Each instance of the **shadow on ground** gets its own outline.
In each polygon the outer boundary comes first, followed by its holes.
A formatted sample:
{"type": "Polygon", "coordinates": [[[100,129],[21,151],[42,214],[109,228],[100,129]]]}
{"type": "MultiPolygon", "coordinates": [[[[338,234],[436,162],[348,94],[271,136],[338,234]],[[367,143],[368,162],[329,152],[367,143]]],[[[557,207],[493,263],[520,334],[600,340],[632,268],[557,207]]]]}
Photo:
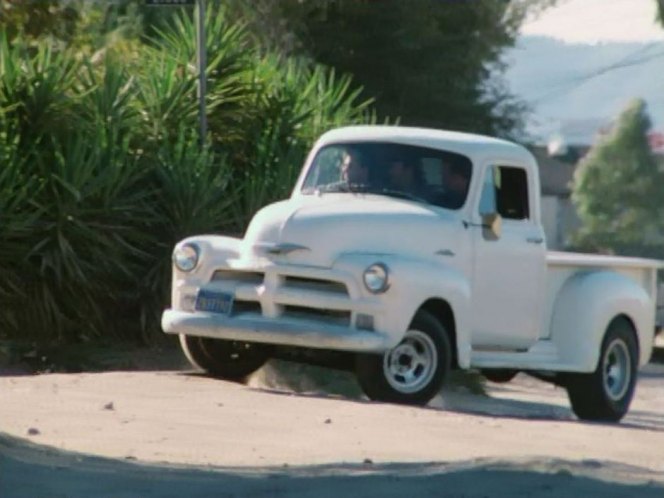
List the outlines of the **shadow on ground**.
{"type": "Polygon", "coordinates": [[[0,495],[4,498],[80,498],[93,496],[99,498],[213,497],[217,498],[244,497],[385,497],[424,496],[477,498],[490,496],[523,498],[538,497],[601,496],[605,498],[661,498],[664,494],[662,476],[644,469],[598,461],[527,460],[512,462],[481,460],[451,464],[439,463],[407,464],[345,464],[303,467],[255,468],[196,468],[141,464],[137,462],[109,459],[61,451],[0,434],[0,495]]]}

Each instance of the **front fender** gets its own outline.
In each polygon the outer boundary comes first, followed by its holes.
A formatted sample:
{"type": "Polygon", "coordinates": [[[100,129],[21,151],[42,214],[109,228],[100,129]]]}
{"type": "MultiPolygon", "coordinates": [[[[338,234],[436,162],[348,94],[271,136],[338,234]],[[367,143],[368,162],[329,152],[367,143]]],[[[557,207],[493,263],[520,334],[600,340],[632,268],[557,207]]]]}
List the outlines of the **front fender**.
{"type": "Polygon", "coordinates": [[[182,300],[182,296],[187,290],[201,286],[208,282],[217,268],[226,265],[229,259],[237,258],[240,254],[242,240],[226,236],[207,235],[189,237],[177,243],[176,248],[189,243],[197,246],[199,250],[199,264],[192,272],[182,272],[172,264],[172,285],[171,298],[173,307],[178,309],[182,300]]]}
{"type": "Polygon", "coordinates": [[[358,286],[364,297],[379,299],[384,311],[377,326],[389,336],[388,347],[394,347],[401,341],[415,314],[424,303],[431,299],[440,299],[446,301],[452,310],[455,320],[457,355],[460,368],[467,368],[470,364],[470,333],[468,319],[470,312],[470,302],[471,296],[470,283],[463,273],[454,268],[439,262],[407,258],[395,255],[345,254],[335,262],[334,267],[361,276],[365,268],[374,263],[381,262],[388,266],[390,274],[390,286],[387,292],[378,296],[371,295],[360,282],[358,286]]]}
{"type": "Polygon", "coordinates": [[[610,322],[618,316],[626,316],[634,325],[640,350],[639,365],[648,363],[652,350],[654,327],[654,304],[652,299],[644,289],[633,280],[616,272],[606,271],[590,271],[576,274],[569,278],[557,295],[551,320],[551,337],[557,346],[561,364],[570,365],[579,371],[588,372],[594,371],[598,362],[602,340],[610,322]]]}

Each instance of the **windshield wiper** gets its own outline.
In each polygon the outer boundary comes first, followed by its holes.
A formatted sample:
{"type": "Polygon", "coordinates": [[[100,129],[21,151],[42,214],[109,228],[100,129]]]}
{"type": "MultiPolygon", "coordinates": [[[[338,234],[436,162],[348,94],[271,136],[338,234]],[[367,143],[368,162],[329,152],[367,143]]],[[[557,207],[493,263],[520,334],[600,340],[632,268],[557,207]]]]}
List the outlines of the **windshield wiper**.
{"type": "Polygon", "coordinates": [[[334,183],[318,186],[315,191],[317,193],[324,193],[347,192],[366,192],[370,190],[370,186],[366,184],[351,183],[343,182],[334,183]]]}
{"type": "Polygon", "coordinates": [[[428,201],[411,193],[399,190],[384,188],[376,188],[367,184],[340,182],[337,183],[322,185],[316,188],[315,193],[337,193],[341,192],[362,193],[367,193],[388,196],[427,204],[428,201]]]}

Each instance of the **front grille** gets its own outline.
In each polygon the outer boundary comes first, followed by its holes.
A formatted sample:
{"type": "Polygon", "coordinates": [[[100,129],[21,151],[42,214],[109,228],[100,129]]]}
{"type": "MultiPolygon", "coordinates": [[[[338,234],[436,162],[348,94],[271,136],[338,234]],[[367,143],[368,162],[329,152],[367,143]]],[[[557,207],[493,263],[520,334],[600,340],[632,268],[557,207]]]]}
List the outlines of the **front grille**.
{"type": "Polygon", "coordinates": [[[282,316],[287,318],[318,321],[323,321],[331,324],[349,327],[351,322],[351,311],[345,311],[322,309],[312,308],[300,306],[287,305],[283,307],[283,312],[282,316]]]}
{"type": "Polygon", "coordinates": [[[260,272],[225,270],[216,270],[213,275],[211,281],[216,282],[230,282],[240,284],[250,284],[259,285],[263,283],[264,277],[264,273],[260,272]]]}
{"type": "Polygon", "coordinates": [[[284,288],[309,291],[313,290],[314,291],[328,292],[338,294],[348,295],[348,291],[346,285],[342,282],[293,276],[285,276],[284,288]]]}
{"type": "Polygon", "coordinates": [[[235,296],[231,313],[235,316],[249,315],[262,316],[264,308],[270,316],[281,316],[287,319],[323,322],[328,324],[349,327],[351,326],[351,307],[349,291],[346,284],[341,281],[297,275],[288,275],[288,268],[268,269],[275,272],[277,277],[270,282],[270,276],[261,271],[226,269],[218,269],[213,273],[210,283],[218,292],[231,293],[235,296]],[[280,300],[279,289],[283,290],[298,291],[302,301],[295,305],[286,304],[280,300]],[[323,308],[325,294],[334,302],[337,309],[340,298],[349,300],[347,311],[323,308]]]}
{"type": "Polygon", "coordinates": [[[262,308],[260,303],[255,301],[250,301],[234,300],[232,308],[232,314],[237,315],[245,313],[251,313],[261,315],[262,313],[262,308]]]}

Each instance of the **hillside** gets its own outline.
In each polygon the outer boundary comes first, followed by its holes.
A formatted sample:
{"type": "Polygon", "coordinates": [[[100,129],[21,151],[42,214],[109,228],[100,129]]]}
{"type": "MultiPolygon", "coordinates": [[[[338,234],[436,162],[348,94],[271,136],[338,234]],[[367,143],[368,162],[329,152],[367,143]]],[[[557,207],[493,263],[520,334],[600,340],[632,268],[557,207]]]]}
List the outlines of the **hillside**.
{"type": "Polygon", "coordinates": [[[664,131],[664,84],[661,77],[664,73],[664,42],[637,43],[570,44],[550,38],[531,36],[522,36],[515,47],[506,54],[506,61],[510,66],[506,74],[511,90],[530,103],[534,111],[529,123],[529,131],[544,138],[551,133],[557,131],[561,124],[582,140],[592,136],[596,128],[614,118],[631,98],[640,97],[646,100],[655,128],[664,131]]]}

